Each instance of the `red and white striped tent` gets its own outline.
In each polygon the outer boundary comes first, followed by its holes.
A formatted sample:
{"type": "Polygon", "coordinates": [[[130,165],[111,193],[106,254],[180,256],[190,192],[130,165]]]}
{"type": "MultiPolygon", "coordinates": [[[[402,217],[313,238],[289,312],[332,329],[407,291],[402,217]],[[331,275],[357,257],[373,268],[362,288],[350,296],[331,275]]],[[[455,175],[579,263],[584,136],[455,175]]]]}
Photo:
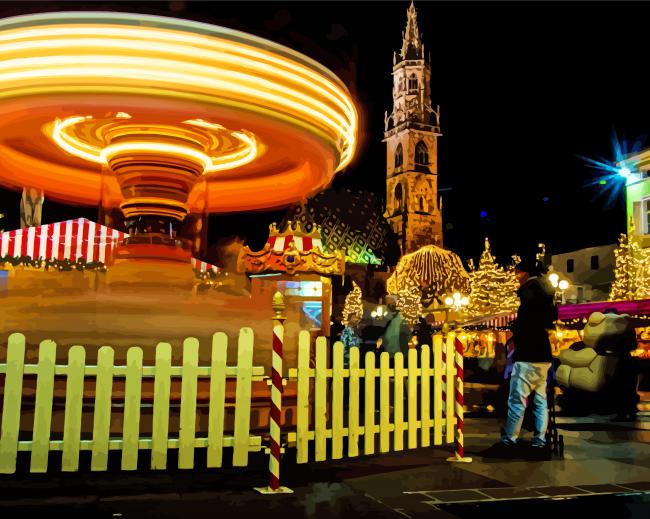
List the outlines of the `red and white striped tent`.
{"type": "Polygon", "coordinates": [[[191,258],[192,268],[201,272],[205,272],[211,270],[216,273],[219,271],[219,267],[216,266],[209,263],[204,262],[195,258],[191,258]]]}
{"type": "Polygon", "coordinates": [[[517,312],[513,312],[509,313],[504,313],[487,316],[480,317],[474,320],[462,324],[465,326],[482,326],[486,328],[497,328],[504,327],[508,326],[511,322],[515,320],[517,316],[517,312]]]}
{"type": "Polygon", "coordinates": [[[281,252],[285,250],[289,247],[291,240],[293,240],[296,248],[300,251],[309,251],[316,247],[320,248],[322,251],[322,242],[320,238],[308,237],[309,236],[287,234],[287,235],[274,236],[274,235],[269,236],[267,242],[274,251],[281,252]]]}
{"type": "Polygon", "coordinates": [[[113,249],[129,235],[124,233],[90,221],[84,218],[77,219],[4,232],[0,236],[0,256],[40,258],[44,260],[62,260],[67,259],[74,262],[81,258],[88,262],[96,262],[107,263],[110,259],[113,249]]]}
{"type": "MultiPolygon", "coordinates": [[[[13,230],[0,233],[0,257],[29,257],[33,259],[40,258],[44,260],[62,260],[66,259],[75,262],[81,259],[87,262],[100,262],[104,264],[110,262],[113,250],[127,238],[128,234],[96,223],[84,218],[70,220],[21,229],[13,230]]],[[[210,269],[216,272],[219,268],[208,263],[192,258],[192,268],[205,272],[210,269]]]]}
{"type": "MultiPolygon", "coordinates": [[[[517,312],[505,313],[488,316],[483,316],[475,319],[460,323],[463,326],[481,326],[485,328],[500,328],[508,326],[517,316],[517,312]]],[[[445,321],[437,321],[431,324],[434,327],[439,327],[443,325],[445,321]]]]}

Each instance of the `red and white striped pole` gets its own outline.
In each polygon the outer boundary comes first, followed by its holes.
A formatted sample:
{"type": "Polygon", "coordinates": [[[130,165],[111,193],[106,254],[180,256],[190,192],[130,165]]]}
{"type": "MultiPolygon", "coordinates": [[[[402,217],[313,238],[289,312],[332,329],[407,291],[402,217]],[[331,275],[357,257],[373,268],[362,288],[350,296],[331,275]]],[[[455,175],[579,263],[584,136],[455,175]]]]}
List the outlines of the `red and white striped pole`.
{"type": "Polygon", "coordinates": [[[467,463],[472,462],[472,458],[464,457],[464,438],[463,434],[464,426],[464,397],[463,380],[464,376],[463,371],[463,355],[464,347],[457,335],[454,340],[455,352],[456,383],[455,394],[455,410],[457,421],[456,432],[455,455],[446,461],[467,463]]]}
{"type": "Polygon", "coordinates": [[[265,494],[284,493],[294,493],[291,489],[279,485],[281,449],[281,418],[283,383],[282,373],[283,369],[283,342],[284,328],[283,324],[286,319],[282,314],[285,308],[283,295],[278,291],[273,295],[272,306],[275,313],[273,319],[272,358],[270,429],[270,455],[269,460],[270,482],[268,487],[256,488],[260,492],[265,494]]]}

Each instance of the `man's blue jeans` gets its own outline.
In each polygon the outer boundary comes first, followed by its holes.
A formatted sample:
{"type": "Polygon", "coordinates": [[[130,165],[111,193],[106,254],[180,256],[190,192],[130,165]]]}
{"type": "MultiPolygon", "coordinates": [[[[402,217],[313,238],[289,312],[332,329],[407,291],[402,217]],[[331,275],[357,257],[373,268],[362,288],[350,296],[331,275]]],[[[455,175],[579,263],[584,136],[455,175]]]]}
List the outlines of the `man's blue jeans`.
{"type": "Polygon", "coordinates": [[[545,436],[548,423],[548,411],[546,389],[548,372],[552,363],[541,363],[515,362],[511,378],[508,403],[508,415],[501,441],[507,444],[514,444],[519,436],[529,396],[534,392],[533,405],[534,424],[535,430],[532,445],[538,447],[543,447],[546,442],[545,436]]]}

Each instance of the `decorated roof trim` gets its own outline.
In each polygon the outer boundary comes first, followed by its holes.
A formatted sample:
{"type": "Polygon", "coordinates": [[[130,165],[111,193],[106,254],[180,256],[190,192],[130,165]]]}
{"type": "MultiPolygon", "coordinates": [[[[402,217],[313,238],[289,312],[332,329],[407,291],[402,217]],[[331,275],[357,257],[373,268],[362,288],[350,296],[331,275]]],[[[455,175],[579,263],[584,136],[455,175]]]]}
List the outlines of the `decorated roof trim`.
{"type": "Polygon", "coordinates": [[[326,254],[322,250],[322,244],[319,229],[306,234],[298,222],[289,222],[284,232],[279,232],[275,224],[271,224],[269,238],[261,251],[252,252],[248,246],[243,247],[238,257],[237,268],[238,272],[244,272],[250,274],[258,274],[264,272],[285,272],[292,276],[298,273],[315,273],[329,275],[343,275],[345,267],[345,258],[341,251],[326,254]]]}

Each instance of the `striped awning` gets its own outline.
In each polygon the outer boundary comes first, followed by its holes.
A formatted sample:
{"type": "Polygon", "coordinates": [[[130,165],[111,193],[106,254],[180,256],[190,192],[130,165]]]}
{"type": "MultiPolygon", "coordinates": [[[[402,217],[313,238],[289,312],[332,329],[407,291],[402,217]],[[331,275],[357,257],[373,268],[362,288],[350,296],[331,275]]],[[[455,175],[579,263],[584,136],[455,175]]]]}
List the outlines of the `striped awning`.
{"type": "Polygon", "coordinates": [[[113,249],[126,238],[127,234],[90,221],[84,218],[8,231],[0,234],[0,257],[29,257],[33,259],[54,260],[62,260],[67,259],[73,262],[82,259],[88,262],[100,262],[106,264],[110,259],[113,249]]]}
{"type": "Polygon", "coordinates": [[[266,242],[270,245],[271,249],[277,252],[281,252],[289,248],[291,241],[293,240],[296,248],[300,251],[307,252],[316,247],[320,248],[322,251],[322,243],[320,238],[316,238],[305,236],[287,235],[275,236],[271,235],[266,242]]]}
{"type": "MultiPolygon", "coordinates": [[[[478,318],[460,323],[462,327],[469,326],[482,326],[486,328],[501,328],[507,326],[518,317],[516,311],[511,313],[504,313],[478,317],[478,318]]],[[[432,324],[433,327],[441,327],[445,321],[437,321],[432,324]]]]}
{"type": "Polygon", "coordinates": [[[192,257],[191,261],[193,269],[202,272],[206,272],[210,270],[215,273],[219,272],[219,267],[216,266],[197,259],[192,257]]]}
{"type": "MultiPolygon", "coordinates": [[[[109,263],[114,249],[127,238],[128,234],[96,223],[84,218],[70,220],[21,229],[13,230],[0,233],[0,257],[28,257],[32,259],[53,260],[62,260],[67,259],[73,262],[80,260],[90,263],[97,262],[105,264],[109,263]]],[[[219,267],[192,257],[191,262],[192,268],[201,272],[213,271],[218,273],[219,267]]]]}

